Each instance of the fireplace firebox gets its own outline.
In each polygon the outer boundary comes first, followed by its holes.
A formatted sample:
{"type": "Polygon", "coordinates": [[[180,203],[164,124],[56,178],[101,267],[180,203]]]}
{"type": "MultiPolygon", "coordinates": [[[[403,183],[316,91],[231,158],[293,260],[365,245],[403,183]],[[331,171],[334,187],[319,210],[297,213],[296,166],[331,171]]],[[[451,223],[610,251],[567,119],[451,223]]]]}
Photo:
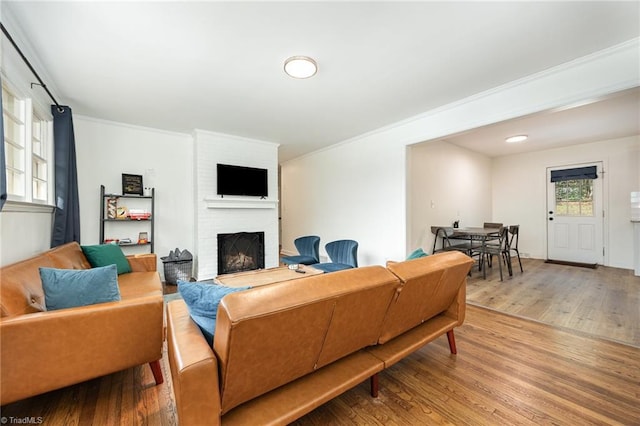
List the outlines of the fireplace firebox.
{"type": "Polygon", "coordinates": [[[265,264],[264,243],[264,232],[237,232],[239,233],[217,234],[218,250],[218,275],[251,270],[263,269],[265,264]]]}

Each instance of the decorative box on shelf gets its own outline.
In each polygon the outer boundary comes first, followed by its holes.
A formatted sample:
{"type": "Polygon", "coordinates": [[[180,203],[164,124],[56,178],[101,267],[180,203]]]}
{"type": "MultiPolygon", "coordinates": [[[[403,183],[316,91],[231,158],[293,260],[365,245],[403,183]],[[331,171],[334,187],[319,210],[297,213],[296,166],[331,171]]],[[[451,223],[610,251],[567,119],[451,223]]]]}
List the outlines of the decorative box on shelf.
{"type": "Polygon", "coordinates": [[[151,213],[147,211],[140,209],[129,209],[129,218],[132,220],[149,220],[151,217],[151,213]]]}

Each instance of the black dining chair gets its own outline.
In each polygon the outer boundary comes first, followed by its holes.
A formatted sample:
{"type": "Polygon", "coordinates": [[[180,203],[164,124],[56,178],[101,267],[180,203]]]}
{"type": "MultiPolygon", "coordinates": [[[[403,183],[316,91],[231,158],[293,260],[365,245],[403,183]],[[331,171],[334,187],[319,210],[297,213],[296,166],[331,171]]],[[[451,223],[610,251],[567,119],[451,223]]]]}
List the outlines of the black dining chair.
{"type": "Polygon", "coordinates": [[[496,229],[496,236],[491,236],[487,237],[487,241],[494,241],[494,242],[498,239],[497,234],[499,230],[503,228],[503,223],[484,222],[483,227],[483,228],[496,229]]]}
{"type": "Polygon", "coordinates": [[[436,228],[432,228],[432,232],[434,232],[435,236],[433,248],[432,253],[451,251],[460,251],[470,256],[471,256],[472,250],[477,247],[470,242],[457,242],[462,240],[456,240],[456,242],[452,243],[449,237],[453,234],[453,228],[449,227],[438,227],[436,228]],[[441,247],[437,249],[437,243],[438,239],[441,239],[442,243],[441,247]]]}
{"type": "Polygon", "coordinates": [[[523,272],[523,268],[518,248],[519,232],[519,225],[511,225],[507,228],[510,235],[508,246],[509,250],[509,257],[511,257],[511,252],[515,252],[522,274],[523,272]]]}
{"type": "Polygon", "coordinates": [[[486,243],[479,247],[475,248],[475,251],[479,253],[480,257],[479,267],[483,272],[483,278],[486,278],[486,269],[491,266],[493,256],[497,256],[500,274],[500,280],[503,281],[503,274],[502,263],[504,262],[507,266],[510,277],[512,272],[509,248],[508,231],[507,226],[500,229],[497,243],[486,243]]]}
{"type": "Polygon", "coordinates": [[[503,227],[503,223],[496,223],[488,222],[484,222],[483,228],[495,228],[500,229],[503,227]]]}

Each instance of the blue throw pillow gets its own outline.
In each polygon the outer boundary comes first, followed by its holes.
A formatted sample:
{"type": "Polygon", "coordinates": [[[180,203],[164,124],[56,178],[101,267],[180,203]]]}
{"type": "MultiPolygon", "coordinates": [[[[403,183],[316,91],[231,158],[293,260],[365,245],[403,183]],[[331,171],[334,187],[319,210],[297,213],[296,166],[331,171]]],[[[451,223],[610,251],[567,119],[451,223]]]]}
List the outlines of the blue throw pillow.
{"type": "Polygon", "coordinates": [[[220,285],[195,282],[187,282],[178,280],[178,290],[188,307],[192,319],[199,327],[210,346],[212,346],[218,307],[221,300],[225,295],[236,292],[249,289],[252,287],[245,287],[233,288],[220,285]]]}
{"type": "Polygon", "coordinates": [[[429,255],[421,248],[419,248],[415,250],[410,254],[409,255],[406,260],[410,260],[419,258],[424,257],[429,255]]]}
{"type": "Polygon", "coordinates": [[[70,270],[40,267],[39,270],[45,297],[45,304],[47,311],[121,300],[117,278],[117,265],[108,266],[89,269],[70,270]]]}

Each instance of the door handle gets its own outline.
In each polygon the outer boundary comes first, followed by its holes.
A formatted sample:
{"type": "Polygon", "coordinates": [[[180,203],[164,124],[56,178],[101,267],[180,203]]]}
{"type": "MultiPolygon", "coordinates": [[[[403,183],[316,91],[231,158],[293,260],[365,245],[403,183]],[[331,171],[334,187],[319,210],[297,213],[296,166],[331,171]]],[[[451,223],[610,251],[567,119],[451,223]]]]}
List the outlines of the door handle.
{"type": "Polygon", "coordinates": [[[550,216],[549,221],[553,221],[555,219],[551,217],[550,216]]]}
{"type": "Polygon", "coordinates": [[[549,211],[549,214],[553,214],[553,211],[549,211]]]}

